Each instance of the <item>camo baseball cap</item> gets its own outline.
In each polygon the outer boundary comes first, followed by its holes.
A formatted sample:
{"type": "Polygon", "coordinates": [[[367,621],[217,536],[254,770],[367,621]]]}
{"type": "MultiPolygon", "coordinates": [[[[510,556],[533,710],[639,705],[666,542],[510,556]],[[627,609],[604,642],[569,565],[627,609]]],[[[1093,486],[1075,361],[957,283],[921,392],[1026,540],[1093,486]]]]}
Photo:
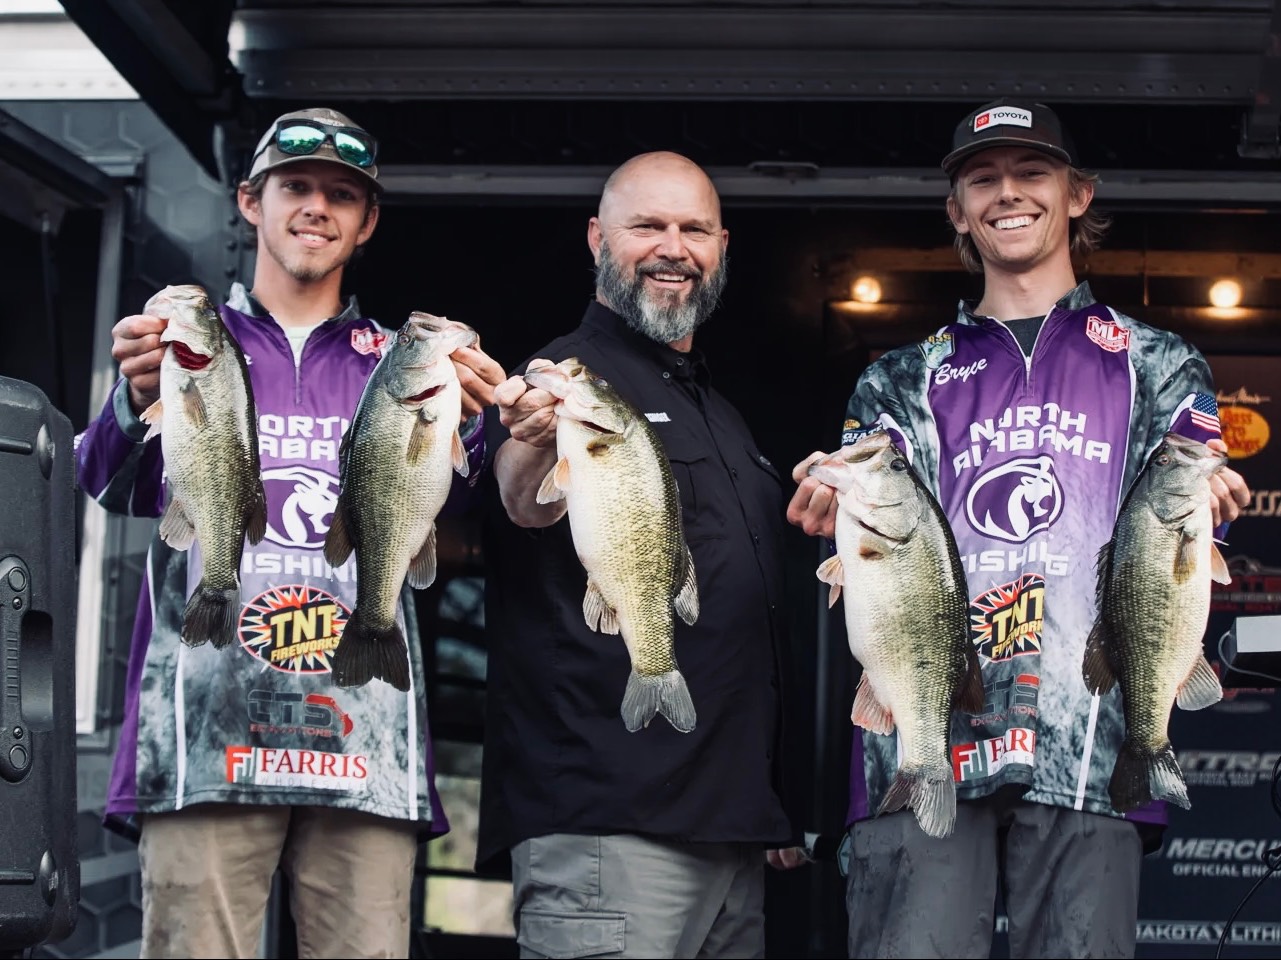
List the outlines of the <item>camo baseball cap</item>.
{"type": "Polygon", "coordinates": [[[1024,146],[1041,152],[1074,166],[1078,166],[1075,148],[1070,137],[1053,111],[1046,104],[1010,99],[999,99],[972,110],[955,129],[951,151],[942,160],[942,167],[949,177],[954,177],[965,160],[983,150],[1003,146],[1024,146]]]}
{"type": "Polygon", "coordinates": [[[289,112],[278,117],[265,132],[258,143],[252,158],[248,179],[285,165],[302,161],[320,160],[338,163],[365,176],[380,195],[384,189],[378,181],[378,170],[376,163],[377,142],[370,134],[344,114],[329,108],[309,108],[289,112]],[[307,125],[318,125],[322,128],[332,128],[329,135],[307,153],[288,153],[281,150],[277,134],[288,127],[291,120],[302,120],[307,125]],[[348,157],[358,154],[361,146],[367,148],[370,161],[369,165],[361,166],[348,157]],[[345,139],[340,150],[335,134],[344,133],[345,139]]]}

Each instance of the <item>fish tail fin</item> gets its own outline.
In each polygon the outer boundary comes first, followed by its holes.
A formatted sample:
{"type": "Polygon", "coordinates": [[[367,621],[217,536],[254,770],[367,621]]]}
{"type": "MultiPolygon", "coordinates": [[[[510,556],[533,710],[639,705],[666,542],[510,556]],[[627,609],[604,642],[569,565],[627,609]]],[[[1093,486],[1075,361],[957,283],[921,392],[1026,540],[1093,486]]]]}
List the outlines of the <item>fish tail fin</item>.
{"type": "Polygon", "coordinates": [[[1109,794],[1114,808],[1120,812],[1133,810],[1153,800],[1164,800],[1190,810],[1190,805],[1185,781],[1170,742],[1155,750],[1144,747],[1126,737],[1121,746],[1109,785],[1109,794]]]}
{"type": "Polygon", "coordinates": [[[674,669],[663,674],[647,676],[639,674],[634,670],[630,673],[620,712],[629,732],[635,732],[646,726],[660,712],[678,732],[687,733],[695,729],[696,713],[685,679],[679,670],[674,669]]]}
{"type": "Polygon", "coordinates": [[[956,790],[950,767],[933,770],[920,766],[898,770],[876,814],[880,815],[899,810],[906,806],[912,809],[921,828],[927,835],[937,838],[949,836],[953,831],[956,815],[956,790]]]}
{"type": "Polygon", "coordinates": [[[356,608],[348,619],[337,647],[330,659],[331,672],[335,683],[343,687],[361,686],[375,678],[383,679],[398,690],[409,691],[410,675],[408,652],[405,640],[399,626],[394,621],[389,627],[381,628],[367,625],[356,608]]]}
{"type": "Polygon", "coordinates": [[[234,643],[237,637],[237,616],[239,609],[239,585],[224,589],[206,586],[203,579],[193,592],[186,605],[181,636],[183,642],[192,647],[211,641],[215,648],[221,649],[234,643]]]}

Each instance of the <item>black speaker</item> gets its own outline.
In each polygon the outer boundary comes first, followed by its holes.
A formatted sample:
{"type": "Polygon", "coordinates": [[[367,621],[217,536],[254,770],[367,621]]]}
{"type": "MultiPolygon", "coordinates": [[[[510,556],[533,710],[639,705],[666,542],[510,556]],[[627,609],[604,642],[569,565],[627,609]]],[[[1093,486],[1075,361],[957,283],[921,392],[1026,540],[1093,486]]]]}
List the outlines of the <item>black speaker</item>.
{"type": "Polygon", "coordinates": [[[0,952],[14,952],[67,937],[74,928],[78,911],[80,874],[76,836],[75,627],[77,592],[75,536],[76,510],[73,435],[69,420],[34,385],[0,376],[0,669],[4,670],[0,691],[0,952]]]}

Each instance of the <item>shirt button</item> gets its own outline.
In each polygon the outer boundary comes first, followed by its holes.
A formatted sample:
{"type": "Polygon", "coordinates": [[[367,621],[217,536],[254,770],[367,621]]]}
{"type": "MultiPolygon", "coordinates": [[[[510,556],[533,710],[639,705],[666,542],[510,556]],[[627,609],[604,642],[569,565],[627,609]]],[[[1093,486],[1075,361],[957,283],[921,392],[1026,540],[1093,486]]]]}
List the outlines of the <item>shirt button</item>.
{"type": "Polygon", "coordinates": [[[732,477],[736,479],[738,475],[736,468],[731,468],[730,472],[732,477]]]}
{"type": "Polygon", "coordinates": [[[667,380],[671,378],[671,373],[665,370],[662,374],[663,379],[667,380]]]}
{"type": "Polygon", "coordinates": [[[683,358],[678,358],[676,361],[676,365],[679,366],[683,366],[685,362],[683,358]]]}

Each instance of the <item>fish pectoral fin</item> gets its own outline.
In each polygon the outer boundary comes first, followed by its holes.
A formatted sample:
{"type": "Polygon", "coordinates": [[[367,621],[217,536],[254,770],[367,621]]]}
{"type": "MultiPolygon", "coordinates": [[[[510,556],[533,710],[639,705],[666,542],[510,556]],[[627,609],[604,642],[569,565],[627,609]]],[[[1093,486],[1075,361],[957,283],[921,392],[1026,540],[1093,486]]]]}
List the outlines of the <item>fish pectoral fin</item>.
{"type": "Polygon", "coordinates": [[[200,389],[194,381],[190,381],[179,390],[182,396],[184,413],[190,422],[198,429],[203,429],[208,426],[209,420],[208,413],[200,389]]]}
{"type": "Polygon", "coordinates": [[[583,612],[585,621],[589,629],[600,632],[604,634],[615,635],[619,634],[619,625],[616,611],[608,604],[596,583],[589,578],[583,604],[583,612]]]}
{"type": "Polygon", "coordinates": [[[455,471],[464,478],[469,475],[469,466],[466,449],[459,432],[455,429],[451,438],[451,448],[452,464],[455,471]]]}
{"type": "Polygon", "coordinates": [[[1228,570],[1227,564],[1217,546],[1212,543],[1210,554],[1211,577],[1213,581],[1222,584],[1230,584],[1232,580],[1231,576],[1228,570]]]}
{"type": "Polygon", "coordinates": [[[1102,619],[1098,619],[1094,625],[1088,637],[1082,666],[1083,678],[1087,690],[1094,695],[1106,694],[1113,688],[1117,680],[1107,648],[1102,619]]]}
{"type": "Polygon", "coordinates": [[[411,430],[406,452],[406,462],[411,465],[415,465],[419,463],[426,452],[430,449],[432,437],[430,421],[418,416],[414,420],[411,430]]]}
{"type": "Polygon", "coordinates": [[[139,418],[141,422],[148,424],[149,428],[144,437],[144,441],[159,435],[162,429],[163,413],[163,402],[159,398],[143,411],[139,418]]]}
{"type": "Polygon", "coordinates": [[[180,500],[173,498],[169,502],[159,527],[160,536],[168,545],[177,550],[184,551],[189,549],[195,539],[195,529],[180,500]]]}
{"type": "Polygon", "coordinates": [[[840,595],[844,576],[843,563],[839,554],[836,554],[826,560],[817,568],[816,575],[820,581],[831,585],[828,604],[829,608],[833,606],[840,595]]]}
{"type": "Polygon", "coordinates": [[[700,605],[696,578],[692,555],[687,545],[684,545],[684,563],[683,582],[675,598],[674,607],[677,613],[686,624],[693,625],[699,616],[700,605]]]}
{"type": "Polygon", "coordinates": [[[418,589],[425,589],[433,583],[436,577],[437,569],[436,554],[436,526],[434,521],[425,540],[417,554],[412,558],[408,571],[407,580],[411,587],[418,589]]]}
{"type": "Polygon", "coordinates": [[[543,479],[536,496],[536,502],[540,504],[550,503],[564,499],[569,488],[570,476],[569,462],[567,458],[560,458],[543,479]]]}
{"type": "Polygon", "coordinates": [[[1197,538],[1184,531],[1181,536],[1176,551],[1173,575],[1175,583],[1185,583],[1197,570],[1197,538]]]}
{"type": "Polygon", "coordinates": [[[250,506],[248,512],[246,534],[250,545],[256,545],[264,539],[267,527],[265,494],[260,477],[255,482],[250,506]]]}
{"type": "Polygon", "coordinates": [[[877,698],[865,671],[857,688],[851,716],[852,723],[874,733],[888,735],[894,731],[895,725],[891,711],[877,698]]]}
{"type": "Polygon", "coordinates": [[[1222,699],[1223,693],[1221,682],[1203,654],[1200,654],[1192,669],[1177,693],[1176,702],[1181,709],[1190,711],[1203,709],[1217,703],[1222,699]]]}
{"type": "Polygon", "coordinates": [[[344,563],[352,553],[353,545],[347,526],[346,517],[346,500],[340,495],[335,505],[329,529],[324,540],[324,557],[329,566],[337,567],[344,563]]]}

